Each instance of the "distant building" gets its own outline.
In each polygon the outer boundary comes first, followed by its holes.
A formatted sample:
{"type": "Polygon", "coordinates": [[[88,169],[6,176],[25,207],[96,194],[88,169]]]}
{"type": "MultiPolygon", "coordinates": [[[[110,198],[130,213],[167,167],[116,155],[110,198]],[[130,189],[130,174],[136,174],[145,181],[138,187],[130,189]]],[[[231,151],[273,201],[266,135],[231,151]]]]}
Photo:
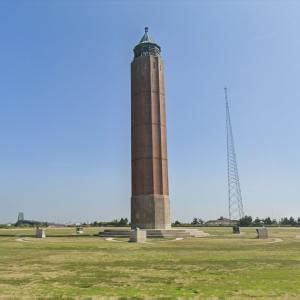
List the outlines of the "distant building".
{"type": "Polygon", "coordinates": [[[215,220],[210,220],[205,223],[205,225],[209,225],[213,226],[211,225],[218,226],[229,226],[237,224],[237,221],[235,220],[231,220],[227,218],[225,218],[221,216],[219,219],[215,220]]]}
{"type": "Polygon", "coordinates": [[[23,212],[19,212],[18,217],[18,222],[20,222],[24,221],[24,213],[23,212]]]}

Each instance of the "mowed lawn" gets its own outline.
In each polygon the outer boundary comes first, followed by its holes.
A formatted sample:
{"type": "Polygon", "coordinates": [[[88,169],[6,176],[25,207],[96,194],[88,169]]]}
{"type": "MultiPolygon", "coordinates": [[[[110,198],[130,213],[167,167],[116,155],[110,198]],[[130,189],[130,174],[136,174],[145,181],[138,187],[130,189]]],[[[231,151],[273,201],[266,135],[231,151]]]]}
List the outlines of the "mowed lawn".
{"type": "Polygon", "coordinates": [[[96,298],[102,296],[129,297],[167,297],[171,298],[182,297],[190,298],[219,297],[232,297],[237,299],[242,297],[281,298],[300,298],[300,228],[269,228],[270,240],[256,240],[255,228],[242,228],[242,235],[231,235],[231,228],[201,228],[210,233],[211,237],[176,240],[149,239],[146,244],[129,243],[123,239],[113,242],[92,235],[102,230],[98,228],[85,229],[85,236],[72,236],[74,229],[47,229],[48,238],[44,239],[33,238],[34,231],[29,229],[18,230],[0,229],[0,298],[32,298],[37,297],[70,298],[77,297],[96,298]],[[21,235],[32,236],[22,239],[21,235]]]}

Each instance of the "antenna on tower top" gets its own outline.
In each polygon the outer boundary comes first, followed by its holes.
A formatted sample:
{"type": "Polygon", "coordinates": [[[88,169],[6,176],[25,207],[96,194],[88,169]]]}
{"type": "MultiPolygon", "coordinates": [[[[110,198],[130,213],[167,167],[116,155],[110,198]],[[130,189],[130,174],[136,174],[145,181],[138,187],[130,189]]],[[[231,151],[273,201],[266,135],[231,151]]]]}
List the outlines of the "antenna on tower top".
{"type": "Polygon", "coordinates": [[[230,114],[229,105],[228,101],[227,88],[224,88],[225,96],[226,120],[227,147],[227,161],[228,183],[228,193],[229,215],[230,220],[236,220],[244,217],[244,211],[243,207],[241,190],[240,185],[238,170],[234,141],[232,128],[230,114]]]}

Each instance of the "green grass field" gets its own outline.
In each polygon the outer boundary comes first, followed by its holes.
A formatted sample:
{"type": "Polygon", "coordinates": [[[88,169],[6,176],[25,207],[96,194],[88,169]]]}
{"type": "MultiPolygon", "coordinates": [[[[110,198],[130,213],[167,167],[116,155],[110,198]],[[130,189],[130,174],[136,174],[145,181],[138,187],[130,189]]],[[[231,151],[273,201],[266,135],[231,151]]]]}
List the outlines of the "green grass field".
{"type": "Polygon", "coordinates": [[[137,298],[153,297],[174,298],[180,297],[189,298],[244,298],[256,297],[273,299],[278,298],[300,298],[300,228],[269,228],[270,240],[257,240],[254,228],[242,228],[242,235],[231,235],[231,228],[203,228],[204,232],[209,232],[212,237],[178,240],[149,239],[146,244],[129,243],[121,239],[116,242],[108,241],[92,235],[102,230],[98,228],[85,229],[85,236],[71,236],[75,229],[46,229],[47,239],[34,239],[34,229],[0,229],[0,298],[43,298],[47,297],[58,298],[97,298],[102,296],[137,298]]]}

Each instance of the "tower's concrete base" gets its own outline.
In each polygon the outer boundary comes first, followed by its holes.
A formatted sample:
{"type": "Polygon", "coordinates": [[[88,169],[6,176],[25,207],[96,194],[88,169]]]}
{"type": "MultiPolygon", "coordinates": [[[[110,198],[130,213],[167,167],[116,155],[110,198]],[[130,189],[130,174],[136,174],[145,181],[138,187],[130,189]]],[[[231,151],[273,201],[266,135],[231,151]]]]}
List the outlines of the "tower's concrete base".
{"type": "MultiPolygon", "coordinates": [[[[178,238],[199,237],[205,237],[209,235],[209,234],[199,230],[190,228],[184,229],[180,228],[182,229],[148,229],[144,230],[146,231],[147,238],[178,238]]],[[[130,238],[130,229],[119,230],[117,229],[107,229],[102,232],[99,232],[99,236],[104,237],[126,238],[130,238]]]]}
{"type": "Polygon", "coordinates": [[[134,230],[136,228],[145,229],[171,229],[170,214],[170,205],[169,196],[165,195],[160,195],[154,194],[152,195],[144,195],[132,196],[131,201],[131,226],[134,230]]]}

